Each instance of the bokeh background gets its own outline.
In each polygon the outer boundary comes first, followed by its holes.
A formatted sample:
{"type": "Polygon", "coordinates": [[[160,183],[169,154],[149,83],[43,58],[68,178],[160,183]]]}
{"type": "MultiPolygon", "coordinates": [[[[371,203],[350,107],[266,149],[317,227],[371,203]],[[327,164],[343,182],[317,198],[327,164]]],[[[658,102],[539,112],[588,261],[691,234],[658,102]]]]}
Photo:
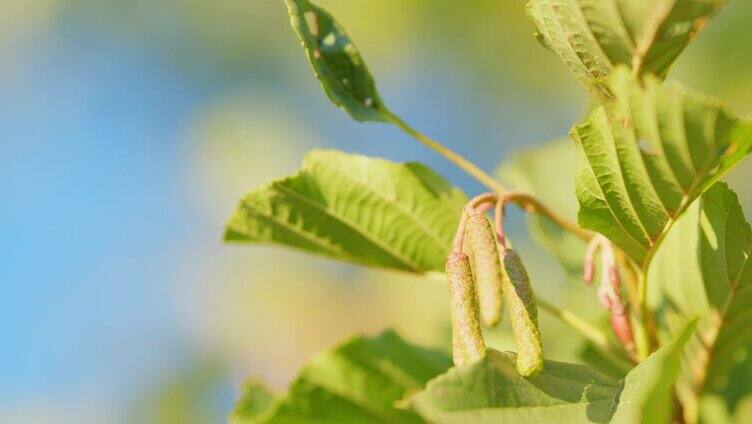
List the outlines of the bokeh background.
{"type": "MultiPolygon", "coordinates": [[[[374,333],[391,326],[412,341],[446,350],[448,329],[446,293],[442,284],[409,276],[345,265],[279,248],[221,244],[223,224],[244,192],[295,170],[307,149],[329,147],[393,159],[424,161],[471,194],[481,187],[392,127],[357,123],[330,105],[314,79],[279,0],[0,0],[0,423],[224,422],[243,379],[256,375],[280,391],[311,355],[356,332],[374,333]]],[[[562,137],[587,104],[584,93],[557,58],[536,43],[521,0],[319,0],[345,25],[369,64],[387,104],[410,123],[491,170],[510,152],[562,137]]],[[[671,77],[720,98],[741,116],[752,112],[752,3],[737,0],[725,8],[680,58],[671,77]]],[[[567,281],[553,260],[534,247],[525,234],[524,216],[512,215],[512,237],[535,266],[535,283],[549,300],[587,311],[594,293],[567,281]]],[[[752,165],[745,164],[729,178],[752,211],[752,165]]],[[[572,360],[576,346],[572,343],[546,345],[552,359],[572,360]]],[[[543,335],[563,329],[543,315],[543,335]]],[[[491,337],[499,347],[509,342],[503,330],[491,337]]]]}

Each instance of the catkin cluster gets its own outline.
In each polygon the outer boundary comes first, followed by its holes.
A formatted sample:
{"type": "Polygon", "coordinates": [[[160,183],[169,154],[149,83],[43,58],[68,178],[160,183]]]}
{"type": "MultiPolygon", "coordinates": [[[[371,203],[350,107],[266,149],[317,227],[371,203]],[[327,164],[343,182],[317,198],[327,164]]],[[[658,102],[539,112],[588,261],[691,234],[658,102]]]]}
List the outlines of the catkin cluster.
{"type": "MultiPolygon", "coordinates": [[[[446,272],[450,293],[453,345],[453,354],[455,365],[459,366],[481,359],[485,352],[485,345],[480,327],[479,315],[486,326],[494,326],[500,322],[504,304],[506,303],[517,351],[516,367],[521,376],[532,377],[543,368],[542,346],[537,319],[537,308],[528,275],[517,253],[507,246],[498,227],[496,232],[486,216],[475,209],[476,205],[471,200],[461,222],[453,251],[446,261],[446,272]]],[[[497,208],[497,214],[503,213],[503,208],[497,208]]]]}

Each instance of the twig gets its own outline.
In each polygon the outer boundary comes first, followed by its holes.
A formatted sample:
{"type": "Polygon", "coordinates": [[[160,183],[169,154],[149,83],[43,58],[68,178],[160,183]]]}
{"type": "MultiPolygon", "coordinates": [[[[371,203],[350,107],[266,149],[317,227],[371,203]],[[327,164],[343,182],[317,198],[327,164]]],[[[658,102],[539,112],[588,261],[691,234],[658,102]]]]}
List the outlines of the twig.
{"type": "Polygon", "coordinates": [[[452,150],[446,147],[410,126],[399,117],[389,112],[388,119],[395,125],[430,149],[435,151],[483,184],[495,192],[501,193],[508,190],[497,180],[471,162],[452,150]]]}
{"type": "Polygon", "coordinates": [[[583,240],[588,241],[593,237],[594,233],[580,228],[576,224],[557,214],[533,196],[523,192],[509,192],[504,195],[505,199],[505,203],[515,203],[528,212],[537,213],[545,216],[561,228],[577,236],[583,240]]]}
{"type": "MultiPolygon", "coordinates": [[[[413,128],[395,114],[388,112],[388,119],[393,124],[428,148],[438,153],[497,194],[506,194],[509,190],[496,179],[462,156],[433,139],[413,128]]],[[[520,192],[511,192],[510,202],[516,203],[532,212],[544,215],[557,225],[586,241],[592,237],[592,233],[580,228],[573,222],[557,214],[529,194],[520,192]]]]}

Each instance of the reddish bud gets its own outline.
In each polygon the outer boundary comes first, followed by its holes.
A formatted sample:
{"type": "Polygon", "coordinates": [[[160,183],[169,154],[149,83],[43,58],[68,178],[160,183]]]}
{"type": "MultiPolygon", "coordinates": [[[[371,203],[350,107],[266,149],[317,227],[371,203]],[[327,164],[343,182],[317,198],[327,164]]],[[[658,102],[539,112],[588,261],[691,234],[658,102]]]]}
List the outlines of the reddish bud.
{"type": "Polygon", "coordinates": [[[617,264],[612,264],[609,268],[609,278],[611,285],[616,293],[620,293],[621,284],[621,280],[619,270],[617,264]]]}
{"type": "Polygon", "coordinates": [[[600,245],[600,238],[596,236],[589,241],[585,255],[583,269],[583,281],[589,285],[593,283],[595,272],[595,254],[600,245]]]}
{"type": "Polygon", "coordinates": [[[588,285],[592,284],[594,279],[595,269],[595,265],[594,261],[590,260],[590,261],[586,260],[583,267],[583,281],[588,285]]]}
{"type": "Polygon", "coordinates": [[[624,310],[620,312],[614,311],[611,316],[611,326],[616,336],[625,348],[630,352],[634,347],[634,340],[630,322],[629,319],[624,310]]]}
{"type": "Polygon", "coordinates": [[[598,297],[600,302],[604,308],[610,311],[613,305],[612,298],[609,287],[601,284],[598,289],[598,297]]]}

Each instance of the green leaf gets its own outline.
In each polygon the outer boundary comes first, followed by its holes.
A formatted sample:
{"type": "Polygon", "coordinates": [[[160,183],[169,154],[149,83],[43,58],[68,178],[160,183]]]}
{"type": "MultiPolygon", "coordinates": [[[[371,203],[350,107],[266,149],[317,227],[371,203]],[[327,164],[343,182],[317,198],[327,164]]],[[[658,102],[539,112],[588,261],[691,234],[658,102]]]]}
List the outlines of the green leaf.
{"type": "MultiPolygon", "coordinates": [[[[577,201],[574,188],[574,177],[577,166],[577,155],[575,147],[570,139],[549,142],[541,146],[523,150],[512,155],[499,166],[496,174],[512,189],[530,193],[559,214],[574,221],[577,215],[577,201]]],[[[569,279],[574,282],[581,282],[583,259],[586,245],[581,239],[564,230],[544,216],[534,214],[529,217],[529,225],[534,239],[539,245],[558,259],[562,265],[569,279]]]]}
{"type": "Polygon", "coordinates": [[[686,91],[675,85],[663,86],[656,78],[646,77],[643,86],[630,75],[628,69],[622,67],[614,71],[607,84],[614,97],[592,112],[587,122],[574,127],[571,133],[578,147],[580,159],[576,182],[576,192],[580,207],[578,219],[581,226],[602,233],[640,265],[646,265],[668,228],[689,204],[748,153],[752,144],[752,123],[735,120],[711,100],[686,91]]]}
{"type": "Polygon", "coordinates": [[[232,424],[242,424],[251,423],[257,419],[270,409],[274,402],[275,398],[273,394],[268,390],[264,384],[256,380],[249,380],[244,385],[241,398],[236,404],[230,420],[232,424]]]}
{"type": "Polygon", "coordinates": [[[319,356],[307,364],[292,384],[287,394],[277,400],[267,413],[247,422],[255,424],[310,423],[420,423],[420,418],[410,411],[395,409],[394,404],[408,394],[421,389],[427,381],[446,370],[451,364],[450,358],[444,354],[431,351],[408,344],[392,331],[387,331],[374,338],[357,337],[319,356]]]}
{"type": "Polygon", "coordinates": [[[724,4],[724,0],[530,0],[526,9],[536,28],[536,35],[541,42],[560,57],[584,86],[598,93],[598,82],[609,75],[613,68],[620,64],[632,67],[635,75],[652,73],[663,79],[673,62],[699,30],[703,28],[708,18],[724,4]]]}
{"type": "Polygon", "coordinates": [[[649,275],[649,283],[663,288],[664,303],[685,316],[697,315],[701,317],[697,336],[703,341],[693,344],[691,368],[692,384],[699,395],[703,390],[717,391],[723,389],[730,376],[729,370],[737,360],[739,351],[744,351],[752,341],[752,332],[748,331],[752,324],[752,268],[750,256],[752,252],[752,229],[746,219],[735,193],[722,183],[716,183],[681,217],[669,233],[664,244],[657,253],[649,275]]]}
{"type": "Polygon", "coordinates": [[[680,374],[682,363],[682,354],[687,343],[696,328],[696,320],[687,322],[676,338],[659,349],[628,373],[614,399],[613,412],[611,423],[652,423],[661,424],[669,422],[672,415],[673,405],[673,387],[680,374]]]}
{"type": "Polygon", "coordinates": [[[384,160],[334,151],[313,151],[307,155],[300,170],[293,176],[279,180],[252,192],[243,198],[227,226],[225,240],[242,242],[277,243],[342,260],[360,264],[415,272],[442,271],[466,198],[463,193],[425,166],[415,163],[398,164],[384,160]]]}
{"type": "MultiPolygon", "coordinates": [[[[589,342],[584,341],[578,353],[577,358],[587,365],[609,377],[618,380],[622,380],[631,368],[633,364],[626,359],[619,358],[605,353],[589,342]]],[[[603,328],[604,332],[611,330],[603,328]]]]}
{"type": "MultiPolygon", "coordinates": [[[[742,414],[748,419],[738,422],[752,422],[752,355],[750,355],[750,350],[752,346],[748,344],[744,350],[747,354],[742,361],[737,363],[725,372],[721,378],[727,377],[729,382],[720,390],[717,381],[715,387],[711,387],[712,392],[705,392],[702,397],[713,396],[722,398],[731,411],[742,414]]],[[[700,412],[702,415],[702,408],[700,412]]]]}
{"type": "Polygon", "coordinates": [[[410,405],[427,421],[435,423],[553,423],[604,423],[608,421],[610,408],[617,384],[597,372],[585,366],[551,361],[546,361],[540,374],[530,379],[522,378],[515,369],[515,354],[488,349],[486,356],[480,361],[461,367],[452,369],[428,383],[425,390],[410,398],[410,405]]]}
{"type": "Polygon", "coordinates": [[[373,79],[357,48],[340,24],[325,10],[306,0],[286,0],[292,27],[297,34],[316,75],[327,95],[334,104],[346,111],[357,121],[378,121],[385,122],[389,120],[389,114],[378,93],[373,79]]]}

